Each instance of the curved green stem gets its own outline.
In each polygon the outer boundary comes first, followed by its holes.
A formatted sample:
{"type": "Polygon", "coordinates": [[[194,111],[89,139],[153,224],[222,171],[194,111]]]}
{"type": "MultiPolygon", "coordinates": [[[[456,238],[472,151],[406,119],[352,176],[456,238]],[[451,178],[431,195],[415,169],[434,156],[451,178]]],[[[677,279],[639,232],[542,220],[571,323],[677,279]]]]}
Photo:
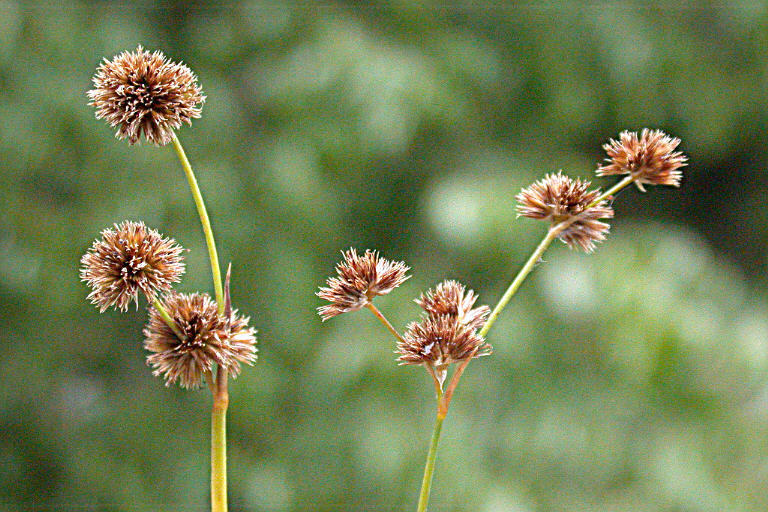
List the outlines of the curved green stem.
{"type": "Polygon", "coordinates": [[[162,304],[156,296],[152,301],[152,305],[159,313],[165,322],[172,330],[179,340],[185,340],[185,336],[178,327],[174,320],[170,315],[162,304]]]}
{"type": "Polygon", "coordinates": [[[438,402],[438,412],[436,416],[434,427],[425,466],[421,489],[417,508],[417,512],[425,512],[426,510],[430,494],[436,459],[438,445],[445,415],[440,412],[440,405],[442,397],[442,393],[438,392],[437,400],[438,402]]]}
{"type": "Polygon", "coordinates": [[[628,175],[623,179],[610,188],[590,203],[589,202],[588,208],[596,205],[600,202],[615,194],[636,180],[632,175],[628,175]]]}
{"type": "MultiPolygon", "coordinates": [[[[220,366],[217,371],[215,385],[212,381],[212,375],[206,374],[206,379],[213,392],[213,404],[211,421],[211,512],[227,512],[226,429],[226,414],[228,406],[227,369],[220,366]]],[[[210,221],[197,180],[183,148],[175,133],[172,139],[174,148],[183,168],[193,196],[205,236],[212,273],[215,295],[219,314],[225,314],[228,302],[222,283],[221,274],[215,241],[210,221]]]]}
{"type": "Polygon", "coordinates": [[[214,237],[207,211],[194,173],[183,148],[174,132],[172,140],[174,148],[183,168],[189,184],[198,212],[206,240],[211,267],[216,300],[220,314],[224,313],[224,295],[217,251],[214,237]]]}

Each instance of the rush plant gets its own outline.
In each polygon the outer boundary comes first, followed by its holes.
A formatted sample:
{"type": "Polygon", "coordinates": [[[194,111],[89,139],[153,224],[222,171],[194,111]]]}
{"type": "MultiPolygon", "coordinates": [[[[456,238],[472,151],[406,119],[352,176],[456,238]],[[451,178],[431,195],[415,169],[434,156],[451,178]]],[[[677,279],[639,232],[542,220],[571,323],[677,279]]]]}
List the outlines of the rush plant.
{"type": "Polygon", "coordinates": [[[477,296],[455,280],[444,281],[415,300],[423,311],[420,320],[409,323],[402,336],[373,303],[374,297],[389,293],[406,279],[407,266],[402,262],[390,262],[369,249],[361,257],[353,248],[343,253],[343,259],[336,267],[337,276],[329,278],[317,295],[331,303],[317,308],[323,321],[341,314],[365,308],[371,311],[396,339],[396,350],[400,364],[424,366],[433,383],[437,404],[436,418],[427,456],[417,508],[417,512],[424,512],[427,508],[442,427],[459,380],[471,360],[491,353],[491,346],[484,341],[499,316],[555,239],[559,239],[570,248],[590,253],[605,239],[610,227],[604,220],[614,217],[612,202],[618,192],[633,183],[643,192],[645,185],[668,185],[678,187],[682,176],[681,169],[688,159],[676,149],[681,141],[658,130],[643,129],[640,133],[625,131],[618,138],[604,145],[607,155],[606,163],[595,170],[598,176],[626,175],[605,192],[589,189],[591,182],[570,178],[561,172],[549,174],[521,191],[516,197],[518,215],[547,222],[547,232],[515,277],[492,311],[486,306],[474,307],[477,296]],[[448,368],[455,365],[451,378],[447,380],[448,368]]]}
{"type": "Polygon", "coordinates": [[[172,285],[179,282],[185,269],[181,246],[140,222],[126,221],[104,230],[82,259],[81,277],[92,289],[89,298],[102,312],[112,306],[124,312],[143,295],[150,305],[148,321],[143,332],[148,364],[153,368],[153,375],[163,377],[167,385],[176,384],[191,390],[206,385],[212,394],[211,445],[211,512],[227,512],[226,415],[229,403],[228,378],[238,376],[242,364],[252,364],[256,359],[256,330],[249,326],[249,318],[240,315],[232,306],[229,288],[230,268],[223,283],[214,235],[204,201],[194,173],[175,131],[199,117],[205,100],[195,74],[184,64],[172,62],[158,51],[150,53],[140,46],[134,51],[126,51],[110,60],[104,59],[93,78],[94,88],[87,92],[97,116],[106,120],[117,129],[116,136],[132,145],[144,140],[157,146],[172,145],[184,171],[198,214],[207,246],[212,275],[214,298],[206,293],[185,294],[174,292],[172,285]]]}

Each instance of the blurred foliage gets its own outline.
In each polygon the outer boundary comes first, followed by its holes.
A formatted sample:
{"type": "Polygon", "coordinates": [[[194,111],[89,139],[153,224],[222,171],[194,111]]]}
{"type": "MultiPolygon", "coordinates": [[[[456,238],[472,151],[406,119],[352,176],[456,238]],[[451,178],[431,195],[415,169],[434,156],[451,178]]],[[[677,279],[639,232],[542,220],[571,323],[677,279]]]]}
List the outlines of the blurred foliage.
{"type": "Polygon", "coordinates": [[[492,306],[543,233],[543,225],[515,218],[514,197],[521,187],[557,168],[587,178],[602,157],[600,145],[623,129],[660,128],[681,138],[691,162],[680,190],[625,191],[617,199],[612,234],[593,256],[553,247],[489,335],[496,354],[471,364],[458,390],[441,443],[431,509],[447,511],[764,511],[768,506],[768,304],[764,277],[768,262],[768,212],[764,163],[768,158],[768,12],[764,2],[509,4],[499,2],[400,2],[94,3],[57,7],[52,3],[0,2],[0,153],[5,175],[1,185],[0,290],[3,348],[0,358],[0,510],[204,511],[207,503],[209,395],[165,387],[145,367],[140,337],[145,311],[97,313],[78,278],[78,259],[102,228],[125,219],[142,220],[190,249],[182,291],[211,290],[204,242],[181,170],[170,148],[125,145],[88,108],[85,93],[99,60],[140,44],[191,65],[208,95],[202,118],[180,132],[212,213],[223,262],[233,261],[233,299],[260,331],[260,361],[233,383],[230,422],[231,511],[410,510],[415,506],[434,409],[431,385],[424,371],[395,365],[392,341],[369,314],[360,311],[320,324],[314,294],[345,247],[375,248],[412,266],[414,278],[378,304],[398,327],[418,316],[411,299],[446,277],[462,280],[492,306]]]}

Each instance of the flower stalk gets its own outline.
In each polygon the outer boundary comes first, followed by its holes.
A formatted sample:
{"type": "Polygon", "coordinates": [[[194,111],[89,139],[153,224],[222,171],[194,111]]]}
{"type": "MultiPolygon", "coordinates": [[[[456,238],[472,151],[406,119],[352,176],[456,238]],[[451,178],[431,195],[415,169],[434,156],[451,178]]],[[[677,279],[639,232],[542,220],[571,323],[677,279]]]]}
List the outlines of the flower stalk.
{"type": "Polygon", "coordinates": [[[226,415],[228,404],[227,373],[225,369],[219,367],[216,378],[211,419],[211,512],[227,512],[227,464],[226,441],[226,415]]]}
{"type": "Polygon", "coordinates": [[[438,391],[437,399],[438,403],[438,412],[436,416],[426,461],[420,494],[417,508],[417,512],[425,512],[427,508],[435,466],[438,446],[445,415],[440,413],[440,404],[442,401],[442,393],[438,391]]]}
{"type": "MultiPolygon", "coordinates": [[[[579,219],[578,215],[552,226],[515,277],[493,310],[484,326],[479,333],[482,336],[486,336],[488,332],[495,322],[500,314],[518,290],[526,278],[535,267],[540,260],[544,253],[551,244],[561,233],[579,219]]],[[[634,177],[630,175],[622,179],[606,191],[601,194],[587,205],[587,209],[593,207],[610,198],[623,189],[635,181],[634,177]]]]}
{"type": "Polygon", "coordinates": [[[376,316],[387,329],[398,341],[402,342],[404,341],[402,337],[392,325],[380,311],[376,308],[372,302],[369,302],[364,306],[368,309],[376,316]]]}
{"type": "Polygon", "coordinates": [[[212,274],[215,295],[219,310],[219,314],[223,314],[224,310],[224,296],[218,257],[215,240],[210,221],[204,201],[193,170],[184,150],[177,136],[173,132],[172,141],[174,149],[179,159],[186,176],[198,213],[203,229],[208,251],[212,274]]]}
{"type": "Polygon", "coordinates": [[[166,309],[159,300],[156,296],[152,301],[152,305],[158,312],[162,318],[168,326],[178,338],[180,340],[184,340],[184,335],[176,324],[174,320],[170,315],[166,309]]]}
{"type": "MultiPolygon", "coordinates": [[[[211,418],[211,508],[212,512],[226,512],[228,507],[227,502],[227,465],[226,442],[226,415],[229,401],[228,392],[228,373],[226,368],[219,365],[216,371],[215,385],[213,389],[213,402],[211,418]]],[[[219,314],[225,314],[225,305],[227,301],[222,283],[218,255],[214,236],[209,217],[196,177],[182,145],[174,132],[172,139],[172,143],[186,176],[197,210],[205,236],[211,268],[215,295],[219,314]]]]}

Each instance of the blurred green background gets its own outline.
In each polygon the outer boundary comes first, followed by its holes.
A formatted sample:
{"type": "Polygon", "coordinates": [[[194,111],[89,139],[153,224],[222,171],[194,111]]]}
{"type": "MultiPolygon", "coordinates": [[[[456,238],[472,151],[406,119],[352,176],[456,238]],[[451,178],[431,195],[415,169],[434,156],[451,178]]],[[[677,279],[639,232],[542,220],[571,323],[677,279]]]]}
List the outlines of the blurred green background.
{"type": "Polygon", "coordinates": [[[100,60],[141,44],[191,66],[208,96],[201,118],[179,132],[206,195],[223,263],[233,262],[233,301],[259,330],[260,360],[230,386],[230,511],[414,510],[434,414],[432,384],[423,369],[395,365],[392,339],[365,310],[320,323],[315,294],[346,247],[372,248],[412,266],[413,279],[376,303],[400,329],[419,314],[412,299],[444,278],[460,279],[492,306],[545,231],[543,224],[515,217],[515,193],[551,170],[589,178],[603,156],[601,145],[624,129],[660,128],[680,138],[689,161],[682,187],[620,193],[609,239],[589,256],[556,243],[488,336],[495,353],[470,365],[455,397],[441,440],[431,511],[764,511],[768,506],[768,208],[764,167],[768,154],[768,10],[765,2],[524,3],[424,2],[270,2],[198,4],[168,1],[72,4],[0,2],[0,200],[0,337],[0,510],[204,511],[208,500],[209,393],[167,388],[149,372],[141,344],[145,309],[101,314],[86,301],[87,287],[78,280],[78,260],[103,228],[126,219],[141,220],[188,247],[188,272],[178,289],[212,291],[206,253],[194,206],[172,149],[120,142],[86,103],[91,77],[100,60]]]}

